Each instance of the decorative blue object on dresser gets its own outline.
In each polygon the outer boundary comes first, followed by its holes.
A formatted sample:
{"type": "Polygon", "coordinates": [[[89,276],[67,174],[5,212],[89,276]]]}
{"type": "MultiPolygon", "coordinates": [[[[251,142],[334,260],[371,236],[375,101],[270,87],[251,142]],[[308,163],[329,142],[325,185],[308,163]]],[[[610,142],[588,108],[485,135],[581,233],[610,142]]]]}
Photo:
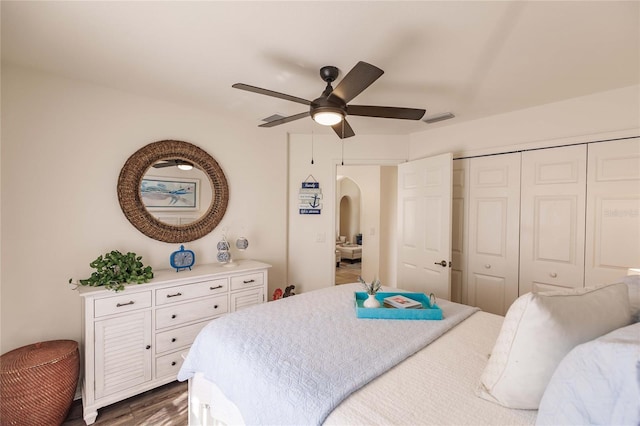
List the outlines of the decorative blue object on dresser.
{"type": "Polygon", "coordinates": [[[193,251],[184,249],[184,245],[180,245],[180,250],[173,252],[170,256],[170,263],[172,268],[176,268],[176,272],[178,272],[182,269],[191,269],[195,262],[195,254],[193,251]]]}

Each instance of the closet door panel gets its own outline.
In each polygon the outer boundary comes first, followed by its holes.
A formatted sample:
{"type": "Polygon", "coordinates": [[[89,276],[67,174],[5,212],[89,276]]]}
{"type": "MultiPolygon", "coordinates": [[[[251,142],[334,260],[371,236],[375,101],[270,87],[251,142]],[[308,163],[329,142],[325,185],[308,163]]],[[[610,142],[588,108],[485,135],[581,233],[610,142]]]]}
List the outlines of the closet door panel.
{"type": "Polygon", "coordinates": [[[583,287],[584,283],[585,200],[586,194],[586,145],[580,145],[525,152],[522,156],[521,232],[520,259],[520,293],[558,287],[583,287]]]}
{"type": "Polygon", "coordinates": [[[481,307],[485,312],[499,313],[505,310],[505,289],[507,285],[503,277],[499,277],[474,273],[472,278],[474,287],[483,290],[476,293],[476,304],[481,307]]]}
{"type": "Polygon", "coordinates": [[[468,303],[479,307],[485,311],[501,315],[505,314],[511,304],[518,296],[519,217],[520,187],[520,153],[474,158],[469,161],[469,211],[468,224],[469,228],[467,281],[468,285],[468,303]]]}
{"type": "Polygon", "coordinates": [[[453,161],[453,171],[452,186],[453,190],[452,207],[452,253],[451,284],[452,301],[466,304],[468,298],[466,277],[465,270],[467,262],[466,256],[467,248],[467,221],[468,189],[468,159],[462,159],[453,161]]]}
{"type": "Polygon", "coordinates": [[[589,155],[588,170],[588,190],[586,220],[587,224],[585,267],[585,283],[589,286],[616,281],[626,275],[628,268],[640,266],[640,138],[629,140],[590,144],[588,150],[589,155]]]}

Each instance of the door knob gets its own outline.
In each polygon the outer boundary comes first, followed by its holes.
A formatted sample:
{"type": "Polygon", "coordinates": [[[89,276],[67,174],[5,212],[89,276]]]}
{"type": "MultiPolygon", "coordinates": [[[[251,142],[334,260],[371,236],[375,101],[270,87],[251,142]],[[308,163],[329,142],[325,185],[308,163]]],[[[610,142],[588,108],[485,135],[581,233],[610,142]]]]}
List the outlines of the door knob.
{"type": "Polygon", "coordinates": [[[446,267],[447,265],[447,261],[443,260],[440,262],[434,262],[434,264],[439,265],[443,267],[446,267]]]}

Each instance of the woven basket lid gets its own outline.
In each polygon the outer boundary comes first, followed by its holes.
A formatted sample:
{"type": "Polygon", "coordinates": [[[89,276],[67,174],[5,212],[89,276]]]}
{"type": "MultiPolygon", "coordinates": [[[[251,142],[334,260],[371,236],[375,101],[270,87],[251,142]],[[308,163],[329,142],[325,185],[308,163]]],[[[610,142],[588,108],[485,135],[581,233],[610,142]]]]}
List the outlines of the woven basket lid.
{"type": "Polygon", "coordinates": [[[54,363],[66,357],[77,349],[78,345],[76,341],[70,340],[55,340],[36,343],[18,348],[0,356],[0,374],[4,374],[36,367],[42,365],[54,363]]]}

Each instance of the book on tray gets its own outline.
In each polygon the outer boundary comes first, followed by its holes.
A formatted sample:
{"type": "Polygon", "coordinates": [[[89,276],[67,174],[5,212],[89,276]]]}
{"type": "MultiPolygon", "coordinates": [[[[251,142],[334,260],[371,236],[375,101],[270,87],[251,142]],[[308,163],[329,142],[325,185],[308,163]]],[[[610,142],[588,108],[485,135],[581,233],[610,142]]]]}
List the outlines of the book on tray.
{"type": "Polygon", "coordinates": [[[385,306],[388,307],[403,309],[419,309],[423,308],[422,303],[416,300],[407,297],[402,295],[394,295],[384,298],[383,301],[385,306]]]}

